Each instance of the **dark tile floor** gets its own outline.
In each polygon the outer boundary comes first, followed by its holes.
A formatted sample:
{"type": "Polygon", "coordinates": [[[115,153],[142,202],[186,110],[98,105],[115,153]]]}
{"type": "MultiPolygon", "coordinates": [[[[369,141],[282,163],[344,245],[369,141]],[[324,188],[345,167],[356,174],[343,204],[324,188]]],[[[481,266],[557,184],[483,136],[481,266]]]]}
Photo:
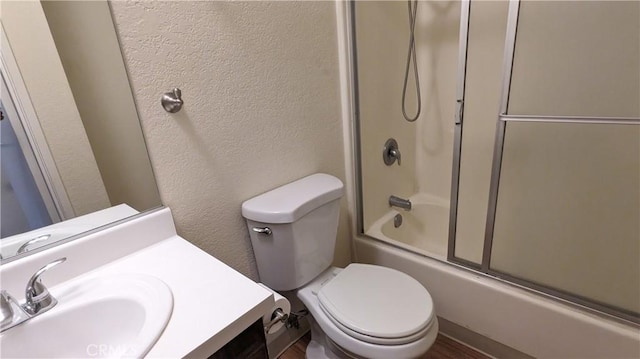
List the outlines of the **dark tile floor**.
{"type": "MultiPolygon", "coordinates": [[[[489,359],[489,357],[466,346],[456,341],[442,335],[438,335],[437,339],[430,349],[421,359],[489,359]]],[[[310,334],[306,334],[292,346],[283,353],[280,357],[280,359],[304,359],[306,347],[310,339],[310,334]]]]}

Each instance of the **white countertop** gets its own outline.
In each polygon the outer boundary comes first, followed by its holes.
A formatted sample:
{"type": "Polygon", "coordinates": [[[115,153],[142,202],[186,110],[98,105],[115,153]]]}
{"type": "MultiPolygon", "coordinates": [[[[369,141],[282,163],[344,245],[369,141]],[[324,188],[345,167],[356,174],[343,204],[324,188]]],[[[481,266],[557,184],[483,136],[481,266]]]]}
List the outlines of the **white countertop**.
{"type": "Polygon", "coordinates": [[[178,236],[175,236],[124,258],[99,270],[100,274],[121,273],[140,273],[152,275],[162,280],[171,288],[174,299],[174,309],[170,320],[161,337],[148,354],[146,358],[170,358],[183,357],[190,353],[192,357],[204,357],[212,354],[257,320],[274,305],[273,296],[262,287],[178,236]]]}
{"type": "Polygon", "coordinates": [[[169,209],[165,208],[111,228],[30,256],[3,265],[0,269],[2,288],[22,299],[21,292],[28,277],[41,266],[59,257],[67,256],[67,262],[47,274],[44,280],[53,296],[56,296],[56,285],[82,277],[112,274],[137,273],[152,275],[164,281],[172,290],[174,305],[172,315],[162,335],[146,356],[152,358],[207,357],[215,352],[256,321],[274,305],[272,294],[254,282],[177,235],[169,209]]]}

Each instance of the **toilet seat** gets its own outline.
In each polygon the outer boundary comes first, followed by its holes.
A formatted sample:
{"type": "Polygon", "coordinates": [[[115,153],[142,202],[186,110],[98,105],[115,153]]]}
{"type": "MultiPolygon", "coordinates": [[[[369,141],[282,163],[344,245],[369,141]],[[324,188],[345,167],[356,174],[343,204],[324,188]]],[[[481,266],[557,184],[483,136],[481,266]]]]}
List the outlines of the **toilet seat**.
{"type": "Polygon", "coordinates": [[[394,269],[366,264],[350,264],[333,278],[326,282],[316,294],[322,310],[333,323],[342,331],[352,337],[372,344],[395,345],[410,343],[424,337],[429,330],[434,317],[432,300],[428,292],[421,284],[411,277],[394,269]]]}

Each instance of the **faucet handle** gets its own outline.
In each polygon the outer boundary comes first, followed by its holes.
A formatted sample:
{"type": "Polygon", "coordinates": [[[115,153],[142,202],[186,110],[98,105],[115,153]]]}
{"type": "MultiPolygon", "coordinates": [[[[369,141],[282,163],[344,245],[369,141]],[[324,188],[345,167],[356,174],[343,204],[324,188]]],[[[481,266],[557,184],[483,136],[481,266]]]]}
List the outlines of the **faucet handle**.
{"type": "Polygon", "coordinates": [[[397,159],[398,165],[401,165],[401,154],[396,140],[390,137],[385,143],[383,150],[383,160],[386,165],[391,166],[397,159]]]}
{"type": "Polygon", "coordinates": [[[400,164],[401,166],[401,154],[399,150],[397,149],[394,149],[390,150],[390,156],[396,159],[399,166],[400,164]]]}
{"type": "Polygon", "coordinates": [[[47,264],[34,273],[28,282],[25,291],[25,303],[23,306],[24,310],[31,315],[33,315],[45,310],[52,308],[57,303],[56,299],[52,297],[46,287],[40,282],[40,276],[50,269],[64,262],[68,258],[64,257],[47,264]]]}

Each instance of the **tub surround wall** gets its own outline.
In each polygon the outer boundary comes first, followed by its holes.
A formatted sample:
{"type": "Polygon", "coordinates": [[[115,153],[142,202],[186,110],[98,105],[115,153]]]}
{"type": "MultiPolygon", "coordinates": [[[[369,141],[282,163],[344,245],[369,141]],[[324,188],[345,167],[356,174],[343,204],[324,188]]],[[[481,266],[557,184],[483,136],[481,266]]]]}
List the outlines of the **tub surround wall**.
{"type": "MultiPolygon", "coordinates": [[[[415,30],[419,77],[421,90],[422,110],[420,117],[413,123],[407,122],[402,115],[402,93],[409,39],[409,23],[406,2],[359,2],[355,5],[358,66],[358,79],[362,173],[364,179],[362,188],[364,201],[364,227],[367,231],[374,222],[389,211],[388,196],[393,195],[407,198],[417,193],[425,193],[448,201],[450,194],[451,171],[455,110],[460,4],[454,1],[420,2],[415,30]],[[402,156],[402,165],[387,166],[383,163],[381,149],[388,137],[397,139],[402,156]]],[[[406,95],[407,113],[410,117],[416,113],[416,94],[412,62],[406,95]]]]}
{"type": "Polygon", "coordinates": [[[446,320],[529,355],[542,358],[640,358],[640,333],[638,329],[576,308],[548,298],[533,294],[525,290],[428,258],[369,239],[357,238],[356,243],[358,261],[386,266],[400,270],[411,275],[428,288],[433,299],[436,313],[446,320]]]}
{"type": "MultiPolygon", "coordinates": [[[[340,107],[335,11],[334,3],[326,2],[112,2],[112,8],[153,166],[163,203],[171,208],[179,234],[234,268],[256,280],[258,276],[245,222],[239,207],[244,200],[315,172],[326,172],[344,180],[344,161],[340,107]],[[167,114],[159,104],[161,94],[175,87],[181,88],[185,105],[180,113],[167,114]]],[[[350,261],[349,234],[347,211],[343,208],[338,235],[335,264],[343,266],[350,261]]]]}
{"type": "MultiPolygon", "coordinates": [[[[456,113],[456,87],[458,75],[457,68],[461,1],[425,1],[420,3],[416,30],[418,34],[417,51],[423,100],[423,116],[415,123],[416,159],[416,179],[418,192],[449,203],[451,194],[451,173],[453,158],[454,125],[456,113]]],[[[409,21],[404,20],[403,25],[409,21]]],[[[444,226],[449,226],[447,221],[444,226]]]]}
{"type": "MultiPolygon", "coordinates": [[[[362,175],[362,193],[364,204],[364,230],[368,230],[375,221],[389,211],[388,199],[391,194],[407,198],[417,191],[415,178],[416,174],[416,124],[405,121],[401,111],[401,98],[407,48],[409,36],[406,4],[397,2],[359,2],[355,5],[358,66],[358,76],[357,83],[359,96],[360,144],[362,175]],[[402,163],[399,167],[397,162],[391,166],[385,166],[382,157],[382,148],[387,139],[392,137],[396,139],[402,156],[402,163]]],[[[408,114],[414,114],[416,106],[415,97],[415,87],[410,85],[407,94],[408,114]]]]}

